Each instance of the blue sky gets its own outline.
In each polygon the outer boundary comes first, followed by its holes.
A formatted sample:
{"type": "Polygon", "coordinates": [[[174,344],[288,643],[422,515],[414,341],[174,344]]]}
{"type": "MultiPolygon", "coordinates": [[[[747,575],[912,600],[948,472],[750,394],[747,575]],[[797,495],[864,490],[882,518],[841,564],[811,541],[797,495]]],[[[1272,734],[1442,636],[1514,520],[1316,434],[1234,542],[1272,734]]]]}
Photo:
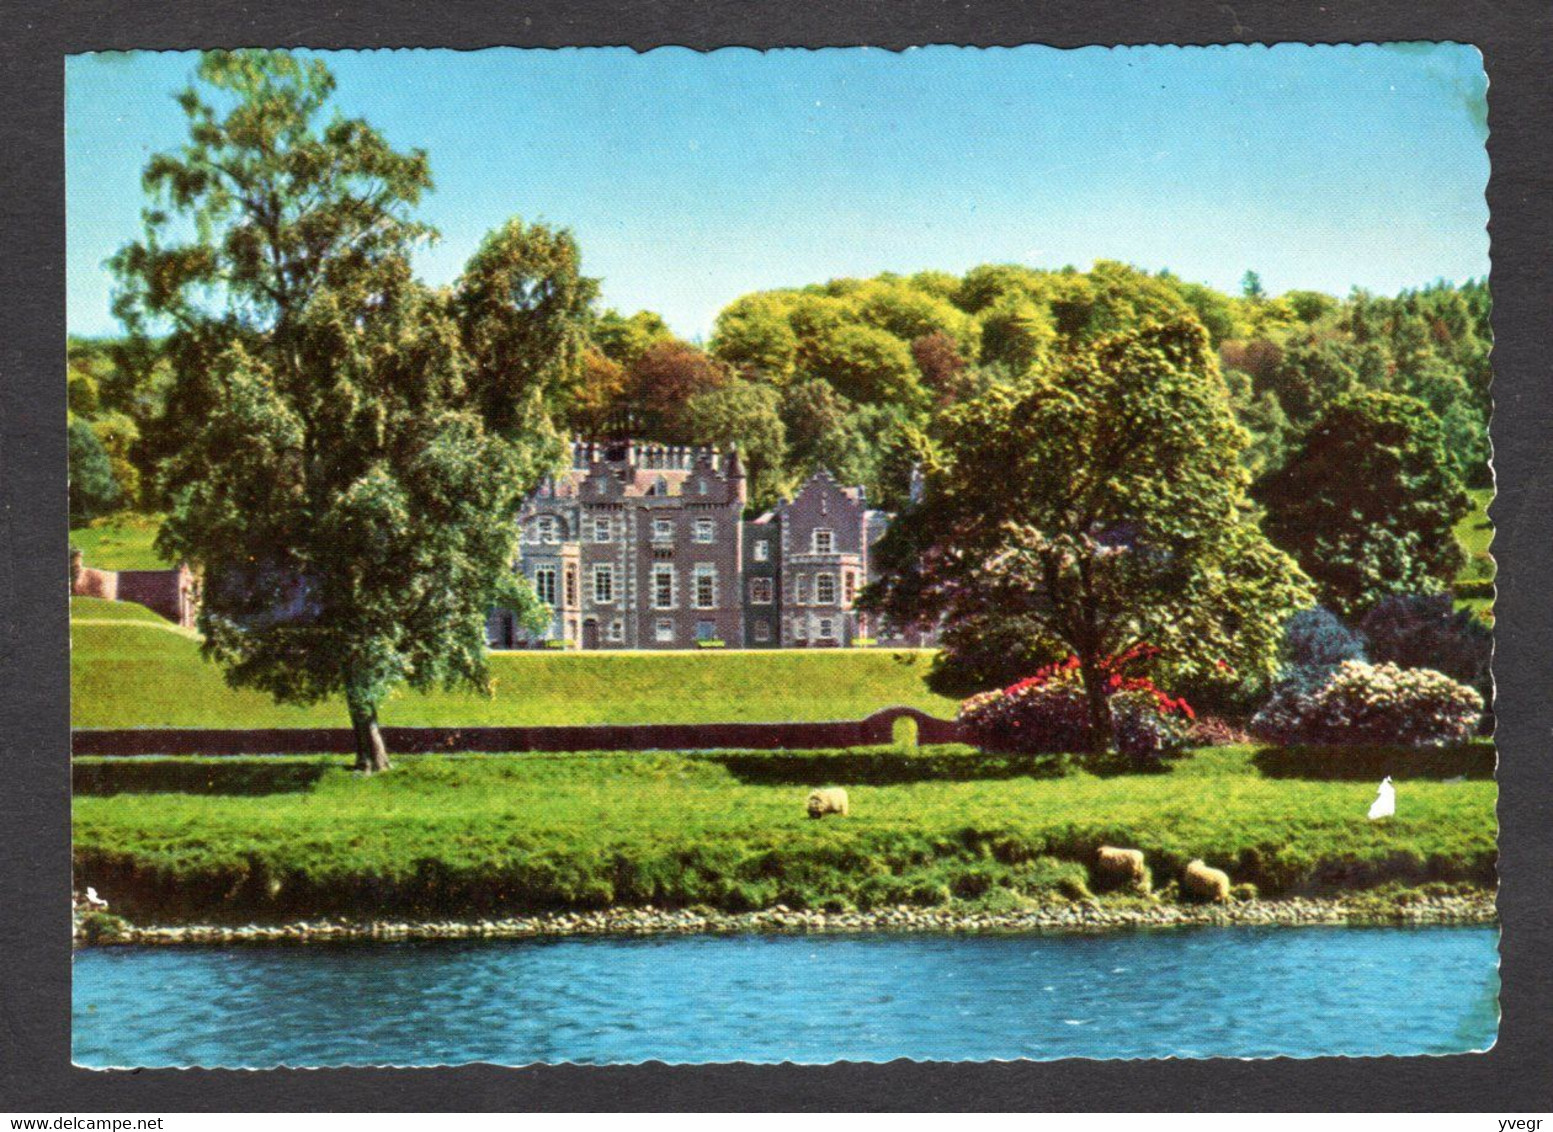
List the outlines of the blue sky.
{"type": "MultiPolygon", "coordinates": [[[[749,290],[927,267],[959,272],[984,261],[1084,267],[1105,257],[1234,290],[1249,267],[1272,293],[1300,287],[1345,294],[1356,284],[1378,292],[1488,273],[1485,80],[1477,50],[1461,45],[1282,47],[1085,49],[928,47],[900,54],[860,49],[695,52],[671,49],[326,52],[343,112],[368,118],[398,147],[427,149],[437,185],[421,212],[443,235],[416,263],[429,283],[450,282],[487,231],[512,214],[572,228],[608,306],[659,310],[681,335],[705,336],[721,307],[749,290]]],[[[190,77],[196,57],[185,52],[73,56],[66,61],[68,327],[75,334],[115,333],[103,260],[139,232],[140,170],[151,154],[180,145],[186,126],[172,96],[190,77]]]]}

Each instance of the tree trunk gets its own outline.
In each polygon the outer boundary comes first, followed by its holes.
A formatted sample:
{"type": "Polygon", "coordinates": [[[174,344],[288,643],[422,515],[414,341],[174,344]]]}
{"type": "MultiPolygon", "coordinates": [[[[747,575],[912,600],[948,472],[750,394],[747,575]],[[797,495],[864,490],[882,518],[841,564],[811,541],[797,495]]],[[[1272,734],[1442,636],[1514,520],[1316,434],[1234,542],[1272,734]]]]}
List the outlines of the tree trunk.
{"type": "Polygon", "coordinates": [[[379,726],[375,707],[352,707],[351,716],[356,748],[356,758],[355,769],[360,772],[370,774],[389,770],[391,765],[379,726]]]}
{"type": "Polygon", "coordinates": [[[1113,722],[1104,678],[1095,665],[1081,662],[1081,672],[1084,682],[1089,715],[1089,749],[1091,754],[1106,755],[1111,748],[1113,722]]]}

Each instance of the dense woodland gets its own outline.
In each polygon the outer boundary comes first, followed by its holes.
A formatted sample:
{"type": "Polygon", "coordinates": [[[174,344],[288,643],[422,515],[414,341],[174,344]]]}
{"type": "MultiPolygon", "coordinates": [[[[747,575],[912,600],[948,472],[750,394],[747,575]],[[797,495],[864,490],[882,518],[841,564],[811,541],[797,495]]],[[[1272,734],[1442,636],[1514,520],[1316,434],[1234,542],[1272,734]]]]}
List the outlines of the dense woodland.
{"type": "MultiPolygon", "coordinates": [[[[1253,439],[1242,458],[1253,475],[1265,481],[1285,466],[1301,438],[1344,393],[1368,389],[1412,397],[1429,407],[1457,477],[1468,487],[1488,485],[1490,301],[1486,282],[1438,283],[1385,298],[1359,290],[1342,299],[1306,290],[1269,298],[1249,271],[1240,296],[1104,260],[1087,272],[986,264],[958,277],[940,272],[836,280],[801,288],[750,293],[726,306],[704,346],[677,338],[655,312],[593,314],[584,364],[555,414],[579,435],[629,434],[666,443],[737,444],[749,459],[756,507],[768,506],[821,466],[866,489],[879,506],[899,508],[937,411],[999,383],[1016,383],[1049,361],[1109,333],[1187,314],[1206,328],[1238,419],[1253,439]]],[[[159,508],[157,465],[178,446],[179,419],[167,411],[171,369],[152,351],[124,340],[71,339],[68,352],[73,517],[81,520],[118,508],[159,508]]]]}

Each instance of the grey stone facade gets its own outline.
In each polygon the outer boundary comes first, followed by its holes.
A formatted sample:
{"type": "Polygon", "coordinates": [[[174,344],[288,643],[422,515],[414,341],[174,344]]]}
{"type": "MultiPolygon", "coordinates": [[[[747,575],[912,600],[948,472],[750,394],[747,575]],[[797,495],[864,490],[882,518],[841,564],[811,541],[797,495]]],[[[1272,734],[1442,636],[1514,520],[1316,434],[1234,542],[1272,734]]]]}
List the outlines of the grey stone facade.
{"type": "MultiPolygon", "coordinates": [[[[545,483],[522,508],[519,570],[553,611],[550,625],[539,637],[529,635],[506,610],[491,614],[487,638],[495,648],[684,649],[720,642],[726,648],[831,647],[852,645],[870,636],[866,618],[854,610],[855,599],[868,577],[868,548],[885,530],[889,516],[867,509],[862,488],[839,486],[828,473],[818,473],[791,499],[753,520],[744,519],[748,484],[737,453],[710,449],[579,442],[573,446],[572,468],[545,483]]],[[[899,645],[926,643],[925,639],[892,635],[879,641],[899,645]]]]}

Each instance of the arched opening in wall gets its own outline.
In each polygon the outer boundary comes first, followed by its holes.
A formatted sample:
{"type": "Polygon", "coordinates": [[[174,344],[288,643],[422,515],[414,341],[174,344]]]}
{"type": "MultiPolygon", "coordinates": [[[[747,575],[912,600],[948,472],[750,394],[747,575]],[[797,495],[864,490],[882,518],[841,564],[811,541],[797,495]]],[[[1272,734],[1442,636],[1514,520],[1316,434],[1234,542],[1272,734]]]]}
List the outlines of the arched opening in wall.
{"type": "Polygon", "coordinates": [[[918,748],[919,730],[918,720],[910,716],[899,716],[892,722],[892,743],[898,749],[904,751],[914,751],[918,748]]]}

